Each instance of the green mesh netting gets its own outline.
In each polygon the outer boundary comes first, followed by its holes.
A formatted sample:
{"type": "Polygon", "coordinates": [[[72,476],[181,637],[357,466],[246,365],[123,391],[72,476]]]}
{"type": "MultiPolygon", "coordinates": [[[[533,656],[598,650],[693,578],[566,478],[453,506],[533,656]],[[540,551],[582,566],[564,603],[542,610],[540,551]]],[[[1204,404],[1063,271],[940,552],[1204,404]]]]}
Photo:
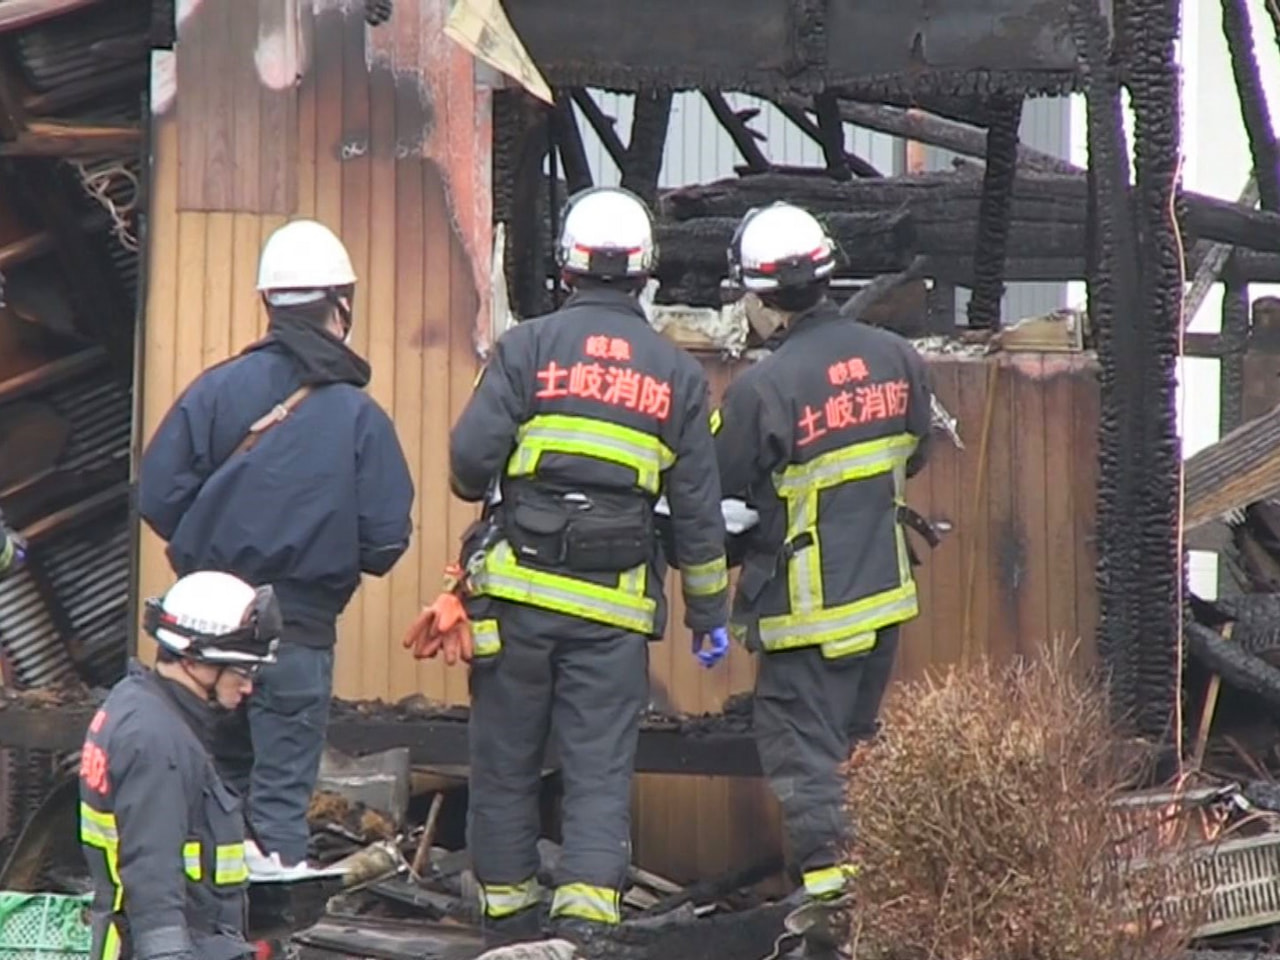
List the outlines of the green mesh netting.
{"type": "Polygon", "coordinates": [[[91,942],[88,909],[91,897],[53,894],[31,894],[0,891],[0,960],[60,960],[89,955],[91,942]]]}

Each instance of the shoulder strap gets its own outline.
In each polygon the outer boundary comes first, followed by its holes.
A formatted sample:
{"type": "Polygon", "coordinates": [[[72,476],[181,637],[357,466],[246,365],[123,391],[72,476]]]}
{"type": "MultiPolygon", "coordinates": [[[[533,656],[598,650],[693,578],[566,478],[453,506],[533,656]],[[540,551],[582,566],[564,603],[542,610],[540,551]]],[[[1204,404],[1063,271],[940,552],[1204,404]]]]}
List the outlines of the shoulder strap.
{"type": "Polygon", "coordinates": [[[233,451],[231,456],[246,452],[254,447],[265,431],[284,420],[313,390],[312,385],[303,385],[252,424],[248,433],[233,451]]]}

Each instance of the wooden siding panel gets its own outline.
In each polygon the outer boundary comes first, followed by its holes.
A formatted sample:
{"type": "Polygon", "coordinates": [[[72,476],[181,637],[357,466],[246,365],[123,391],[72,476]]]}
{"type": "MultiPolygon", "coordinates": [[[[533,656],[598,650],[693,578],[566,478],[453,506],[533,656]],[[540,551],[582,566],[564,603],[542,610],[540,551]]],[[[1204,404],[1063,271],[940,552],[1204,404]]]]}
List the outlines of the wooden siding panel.
{"type": "Polygon", "coordinates": [[[177,110],[179,138],[183,144],[178,203],[178,210],[290,214],[296,209],[298,190],[298,126],[296,122],[298,88],[293,81],[299,64],[299,0],[203,0],[186,8],[179,22],[176,50],[178,87],[184,92],[177,110]]]}

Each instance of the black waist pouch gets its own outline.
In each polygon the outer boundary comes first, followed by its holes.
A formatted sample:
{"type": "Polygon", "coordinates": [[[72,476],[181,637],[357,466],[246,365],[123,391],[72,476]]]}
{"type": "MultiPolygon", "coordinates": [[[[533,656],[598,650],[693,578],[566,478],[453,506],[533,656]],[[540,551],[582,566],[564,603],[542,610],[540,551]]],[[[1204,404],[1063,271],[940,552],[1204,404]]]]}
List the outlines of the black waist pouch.
{"type": "Polygon", "coordinates": [[[655,524],[651,505],[639,498],[629,498],[612,504],[593,499],[571,511],[567,529],[565,562],[569,569],[580,572],[621,572],[651,560],[655,544],[655,524]]]}
{"type": "Polygon", "coordinates": [[[639,496],[607,493],[600,494],[556,493],[525,487],[512,492],[510,504],[504,505],[504,533],[519,557],[527,562],[584,573],[616,573],[632,568],[651,559],[656,536],[651,504],[639,496]]]}

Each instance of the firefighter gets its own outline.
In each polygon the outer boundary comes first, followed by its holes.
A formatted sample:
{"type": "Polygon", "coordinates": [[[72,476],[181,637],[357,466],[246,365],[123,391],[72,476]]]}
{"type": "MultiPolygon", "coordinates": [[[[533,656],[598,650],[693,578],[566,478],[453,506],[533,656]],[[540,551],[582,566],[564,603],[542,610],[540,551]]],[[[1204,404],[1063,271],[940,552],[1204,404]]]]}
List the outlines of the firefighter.
{"type": "Polygon", "coordinates": [[[0,580],[20,569],[25,561],[26,553],[26,544],[22,537],[10,528],[6,522],[2,511],[0,513],[0,580]]]}
{"type": "Polygon", "coordinates": [[[563,775],[563,847],[550,906],[552,929],[586,947],[620,921],[620,894],[630,862],[629,794],[641,716],[648,699],[648,645],[666,630],[665,559],[656,534],[655,505],[666,495],[694,653],[709,667],[727,653],[727,578],[719,484],[709,427],[709,384],[698,362],[651,328],[639,297],[656,260],[650,214],[641,200],[623,189],[595,188],[576,194],[567,205],[556,254],[562,280],[572,293],[560,310],[515,326],[499,339],[451,436],[451,489],[465,501],[497,500],[463,544],[475,652],[471,664],[469,846],[482,892],[487,926],[498,940],[538,935],[538,791],[548,733],[552,728],[563,775]]]}
{"type": "Polygon", "coordinates": [[[257,668],[272,662],[281,625],[280,610],[271,587],[255,588],[228,574],[202,570],[179,579],[162,598],[146,601],[143,622],[158,646],[154,671],[134,662],[90,722],[80,760],[80,839],[93,879],[91,960],[234,960],[253,951],[245,941],[247,869],[245,857],[245,824],[239,799],[221,780],[206,746],[216,712],[235,708],[251,691],[257,668]]]}
{"type": "Polygon", "coordinates": [[[282,871],[305,864],[309,835],[305,816],[317,777],[331,702],[336,622],[365,574],[383,577],[406,550],[411,535],[412,479],[391,419],[364,389],[372,376],[368,362],[350,349],[355,275],[346,248],[330,230],[313,220],[295,220],[274,231],[261,251],[257,286],[270,318],[266,337],[200,375],[177,400],[156,431],[142,458],[139,486],[139,513],[168,546],[166,555],[178,576],[200,569],[225,570],[253,584],[271,583],[277,592],[285,623],[278,662],[261,672],[257,695],[220,723],[213,750],[225,777],[247,801],[251,829],[265,856],[282,871]]]}
{"type": "Polygon", "coordinates": [[[839,903],[853,867],[844,860],[848,840],[841,769],[856,741],[874,734],[879,707],[893,665],[900,625],[917,615],[917,597],[902,520],[905,479],[922,469],[930,423],[930,394],[923,361],[907,341],[893,333],[844,318],[827,295],[836,249],[818,221],[802,209],[781,202],[747,213],[728,250],[730,279],[746,292],[748,310],[763,307],[785,323],[783,339],[776,351],[733,380],[712,420],[723,495],[743,498],[760,512],[759,524],[750,534],[733,601],[732,632],[759,656],[754,705],[754,731],[763,770],[781,804],[794,860],[803,878],[803,900],[839,903]]]}

